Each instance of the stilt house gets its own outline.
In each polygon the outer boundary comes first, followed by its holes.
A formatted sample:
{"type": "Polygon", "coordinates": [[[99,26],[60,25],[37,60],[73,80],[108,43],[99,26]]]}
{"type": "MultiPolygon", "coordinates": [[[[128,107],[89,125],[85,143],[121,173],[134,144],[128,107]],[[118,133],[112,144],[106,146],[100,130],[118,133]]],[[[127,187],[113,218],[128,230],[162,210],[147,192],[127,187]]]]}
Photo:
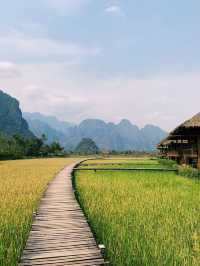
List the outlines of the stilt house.
{"type": "Polygon", "coordinates": [[[187,121],[186,121],[169,134],[169,136],[160,143],[157,147],[159,149],[161,157],[170,159],[175,160],[180,164],[187,164],[197,168],[200,169],[200,113],[199,113],[187,121]]]}

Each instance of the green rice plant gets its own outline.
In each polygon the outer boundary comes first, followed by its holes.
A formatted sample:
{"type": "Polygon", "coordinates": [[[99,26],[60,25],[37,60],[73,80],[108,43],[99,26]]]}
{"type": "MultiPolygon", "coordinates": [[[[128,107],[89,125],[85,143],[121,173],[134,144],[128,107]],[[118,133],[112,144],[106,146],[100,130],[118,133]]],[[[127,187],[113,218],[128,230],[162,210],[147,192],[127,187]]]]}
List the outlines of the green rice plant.
{"type": "MultiPolygon", "coordinates": [[[[169,163],[163,163],[163,161],[155,160],[151,160],[153,159],[146,157],[148,158],[139,158],[133,159],[135,158],[125,159],[110,159],[104,160],[106,159],[100,160],[88,160],[79,167],[82,168],[111,168],[109,169],[116,168],[143,168],[147,169],[149,168],[154,169],[161,168],[168,169],[172,168],[172,169],[176,168],[174,166],[175,162],[173,160],[173,165],[169,163]]],[[[167,162],[169,161],[167,160],[166,160],[167,162]]]]}
{"type": "Polygon", "coordinates": [[[106,247],[106,256],[113,266],[131,266],[136,265],[141,266],[170,265],[180,265],[195,266],[200,265],[200,183],[192,179],[188,179],[180,176],[172,172],[158,172],[138,171],[134,172],[126,171],[99,171],[95,172],[91,171],[77,171],[75,174],[75,182],[79,200],[81,203],[99,243],[103,243],[106,247]]]}
{"type": "Polygon", "coordinates": [[[177,169],[178,165],[176,161],[168,159],[158,159],[159,164],[165,166],[170,167],[168,168],[173,168],[177,169]]]}
{"type": "Polygon", "coordinates": [[[41,159],[29,160],[7,161],[0,162],[0,266],[13,266],[17,265],[22,251],[25,245],[27,237],[31,227],[33,214],[36,210],[40,201],[40,199],[48,183],[61,168],[70,163],[76,161],[73,159],[66,159],[41,159]]]}
{"type": "Polygon", "coordinates": [[[151,164],[149,165],[156,164],[154,165],[159,164],[158,160],[152,160],[153,158],[146,157],[142,157],[134,158],[133,157],[127,158],[123,157],[125,158],[116,158],[102,159],[98,159],[86,160],[88,161],[84,163],[91,164],[95,164],[110,163],[114,163],[118,164],[119,163],[123,163],[125,164],[130,163],[135,165],[142,164],[151,164]]]}

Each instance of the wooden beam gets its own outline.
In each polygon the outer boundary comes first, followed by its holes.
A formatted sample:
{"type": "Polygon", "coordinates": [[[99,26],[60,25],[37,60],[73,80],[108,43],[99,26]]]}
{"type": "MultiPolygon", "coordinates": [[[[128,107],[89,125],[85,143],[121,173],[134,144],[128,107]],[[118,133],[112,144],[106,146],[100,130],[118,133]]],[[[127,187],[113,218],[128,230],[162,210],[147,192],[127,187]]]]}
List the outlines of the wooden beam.
{"type": "Polygon", "coordinates": [[[197,140],[197,150],[198,158],[197,163],[197,167],[200,171],[200,137],[198,137],[197,140]]]}
{"type": "Polygon", "coordinates": [[[177,172],[177,170],[176,169],[172,169],[168,168],[167,169],[163,168],[74,168],[74,170],[83,171],[96,171],[94,172],[99,171],[164,171],[173,172],[177,172]]]}

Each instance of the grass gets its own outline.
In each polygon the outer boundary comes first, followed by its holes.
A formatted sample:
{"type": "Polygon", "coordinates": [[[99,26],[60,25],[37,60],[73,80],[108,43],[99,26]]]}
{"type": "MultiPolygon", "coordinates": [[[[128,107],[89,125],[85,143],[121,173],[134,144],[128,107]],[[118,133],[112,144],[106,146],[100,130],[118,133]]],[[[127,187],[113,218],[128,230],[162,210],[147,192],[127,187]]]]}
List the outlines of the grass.
{"type": "Polygon", "coordinates": [[[97,164],[106,163],[124,163],[124,164],[128,163],[132,163],[137,165],[138,164],[158,164],[160,163],[156,160],[154,160],[150,158],[141,157],[135,158],[131,158],[131,157],[129,158],[116,158],[102,159],[98,159],[88,160],[84,163],[90,164],[94,164],[93,163],[97,164]]]}
{"type": "Polygon", "coordinates": [[[165,164],[160,164],[158,160],[154,160],[146,158],[129,158],[128,160],[126,159],[112,159],[92,160],[88,160],[79,167],[82,168],[126,168],[152,168],[152,169],[156,168],[171,169],[172,167],[171,165],[165,164]]]}
{"type": "Polygon", "coordinates": [[[31,227],[32,219],[32,214],[36,210],[41,197],[48,183],[58,171],[66,165],[75,161],[75,159],[40,159],[30,160],[8,161],[0,162],[0,266],[13,266],[17,265],[31,227]]]}
{"type": "Polygon", "coordinates": [[[105,244],[107,252],[106,254],[112,265],[121,266],[143,265],[147,266],[164,265],[200,265],[200,182],[179,176],[171,172],[148,172],[143,171],[129,172],[119,172],[105,171],[100,172],[86,171],[77,171],[75,175],[76,184],[80,201],[90,222],[91,226],[97,237],[98,242],[105,244]]]}

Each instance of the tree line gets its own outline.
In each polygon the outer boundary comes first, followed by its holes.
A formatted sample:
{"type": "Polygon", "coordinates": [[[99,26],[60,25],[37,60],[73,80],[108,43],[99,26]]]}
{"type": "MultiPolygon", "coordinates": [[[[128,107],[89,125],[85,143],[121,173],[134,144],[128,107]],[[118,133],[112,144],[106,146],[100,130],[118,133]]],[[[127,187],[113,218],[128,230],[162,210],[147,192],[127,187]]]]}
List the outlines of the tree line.
{"type": "Polygon", "coordinates": [[[15,135],[11,137],[3,136],[5,135],[0,135],[0,158],[1,160],[6,159],[20,159],[30,157],[47,157],[64,156],[65,152],[63,147],[61,147],[59,143],[55,141],[50,144],[46,144],[46,138],[43,134],[41,138],[36,138],[26,139],[19,135],[15,135]]]}
{"type": "Polygon", "coordinates": [[[43,134],[41,138],[30,138],[32,139],[25,138],[19,135],[14,135],[10,137],[0,134],[0,160],[21,159],[25,158],[50,157],[63,157],[69,155],[100,155],[105,156],[116,155],[139,156],[149,155],[149,153],[145,152],[131,151],[127,151],[121,152],[113,150],[111,151],[100,150],[96,144],[92,139],[87,138],[83,138],[77,146],[73,151],[67,151],[56,141],[52,142],[51,144],[47,144],[47,137],[43,134]]]}

